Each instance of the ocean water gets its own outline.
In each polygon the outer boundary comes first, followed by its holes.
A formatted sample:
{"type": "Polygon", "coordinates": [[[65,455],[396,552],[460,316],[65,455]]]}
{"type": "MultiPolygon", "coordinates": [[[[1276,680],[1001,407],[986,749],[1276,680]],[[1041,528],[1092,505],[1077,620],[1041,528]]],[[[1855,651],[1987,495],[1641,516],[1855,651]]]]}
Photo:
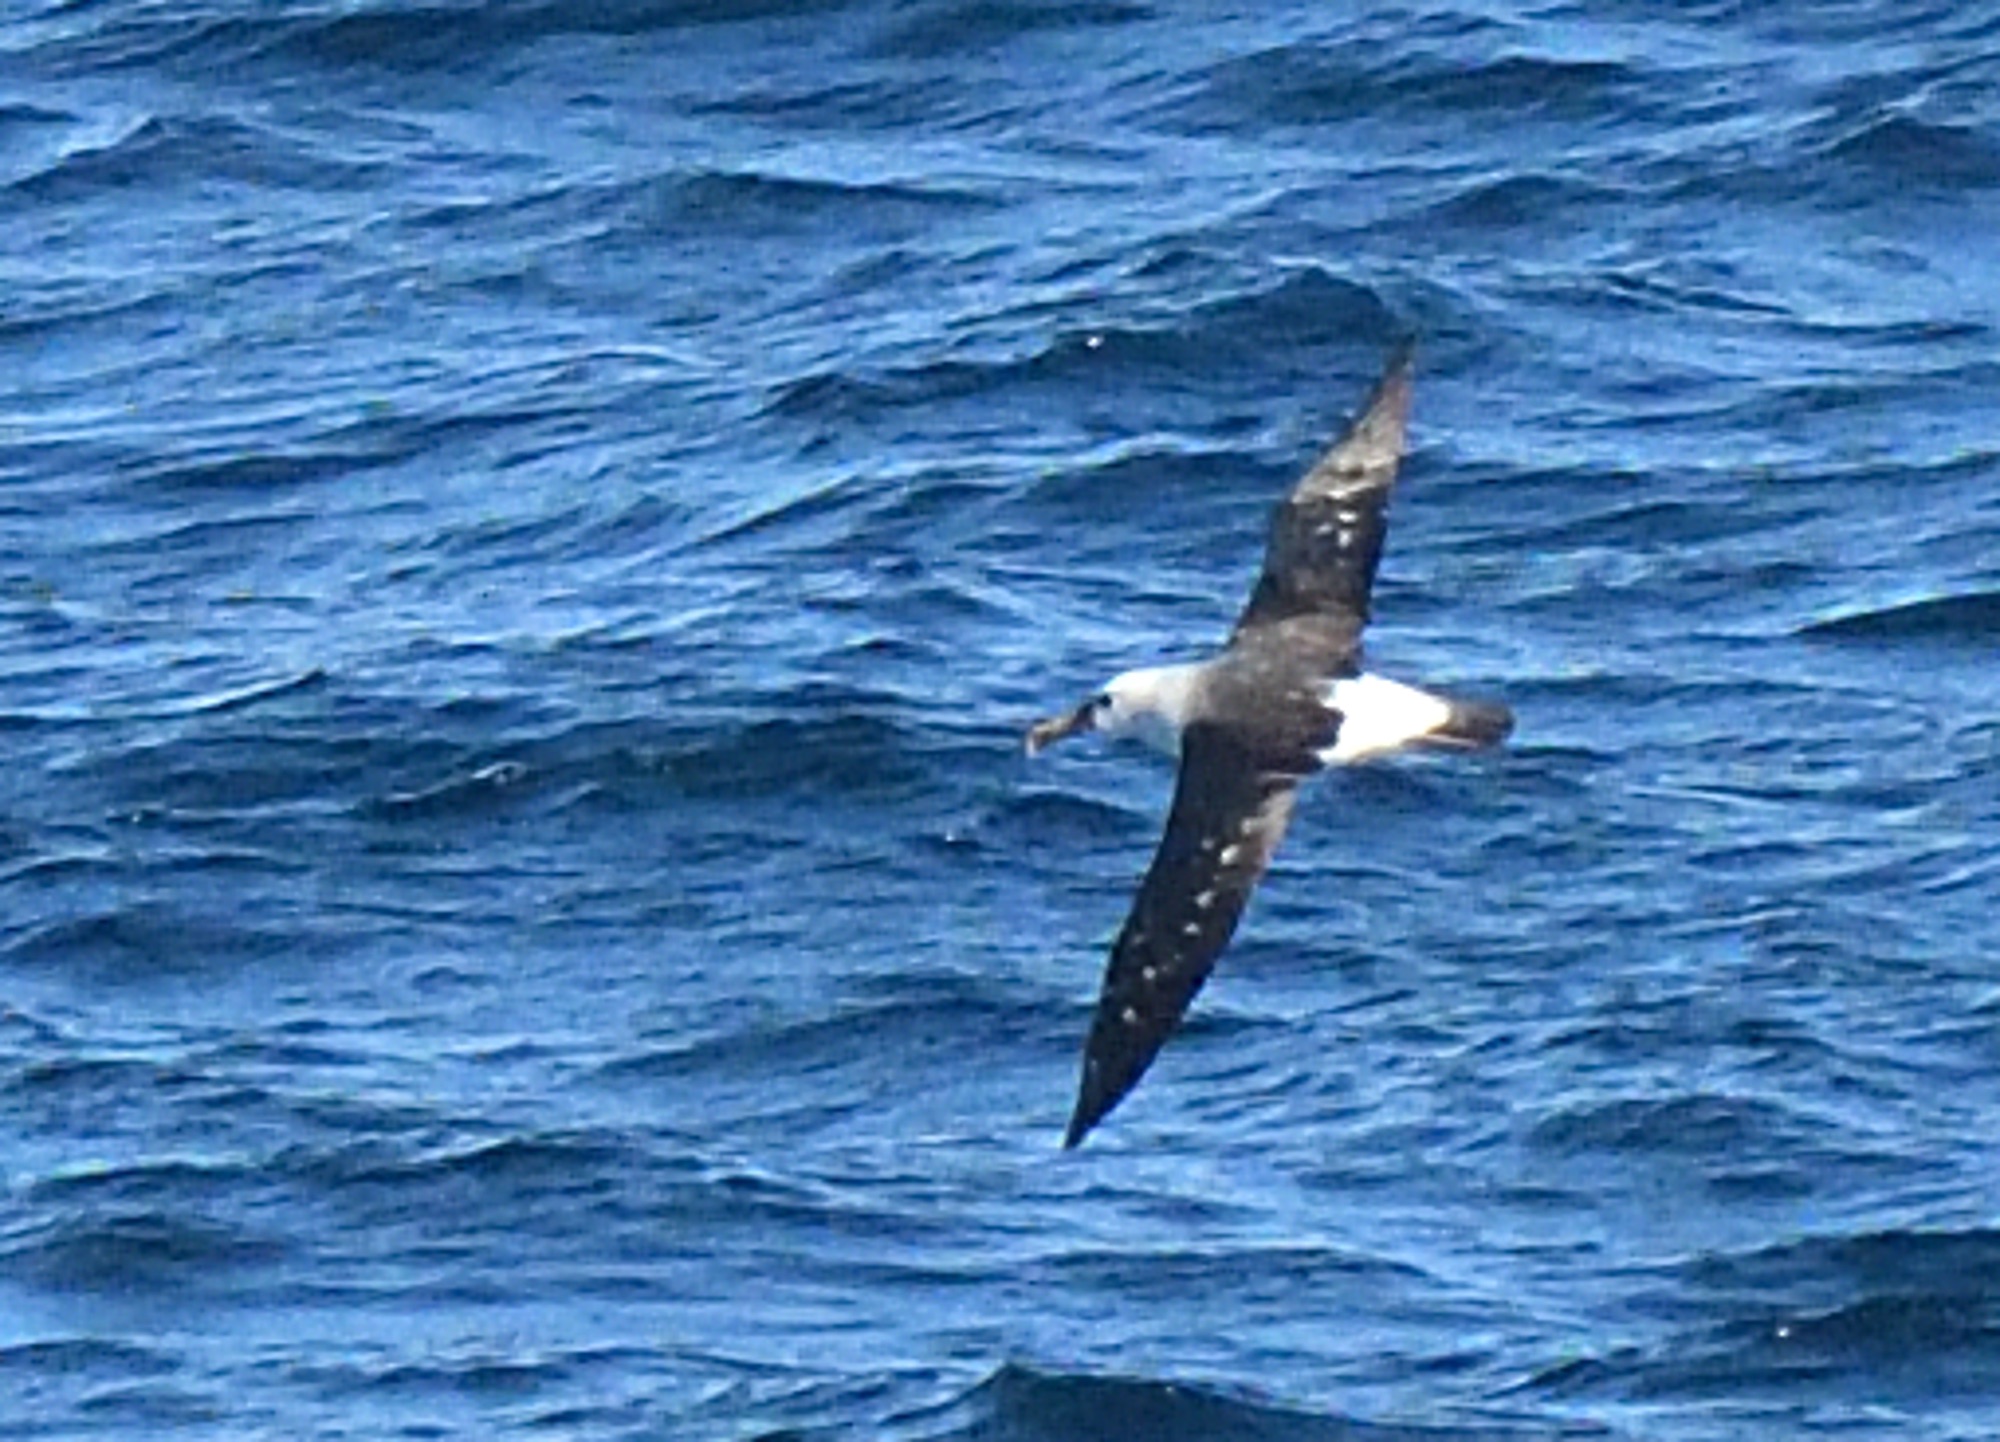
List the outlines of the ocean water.
{"type": "Polygon", "coordinates": [[[1210,4],[1197,0],[10,0],[0,36],[0,1436],[953,1439],[1993,1438],[2000,1411],[2000,4],[1210,4]],[[1021,729],[1124,667],[1193,656],[1223,636],[1256,568],[1267,512],[1408,331],[1421,337],[1416,417],[1370,635],[1376,670],[1509,700],[1520,728],[1502,753],[1397,760],[1316,780],[1233,948],[1147,1080],[1078,1153],[1057,1150],[1104,954],[1155,840],[1172,776],[1150,755],[1075,744],[1030,763],[1021,729]]]}

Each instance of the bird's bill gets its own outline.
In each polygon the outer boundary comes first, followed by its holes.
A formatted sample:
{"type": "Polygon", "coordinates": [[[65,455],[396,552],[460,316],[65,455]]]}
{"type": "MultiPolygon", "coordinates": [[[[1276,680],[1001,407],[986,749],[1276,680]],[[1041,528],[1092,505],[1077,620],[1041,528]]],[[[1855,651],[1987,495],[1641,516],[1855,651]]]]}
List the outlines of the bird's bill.
{"type": "Polygon", "coordinates": [[[1059,740],[1076,733],[1094,729],[1094,699],[1088,700],[1071,712],[1037,721],[1028,731],[1025,743],[1027,753],[1032,756],[1059,740]]]}

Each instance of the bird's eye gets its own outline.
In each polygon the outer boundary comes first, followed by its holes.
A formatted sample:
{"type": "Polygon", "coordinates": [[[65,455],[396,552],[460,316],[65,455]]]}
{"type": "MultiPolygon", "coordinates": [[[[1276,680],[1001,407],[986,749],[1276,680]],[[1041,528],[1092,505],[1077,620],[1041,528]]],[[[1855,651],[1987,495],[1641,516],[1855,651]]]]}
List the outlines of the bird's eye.
{"type": "Polygon", "coordinates": [[[1095,711],[1102,713],[1111,710],[1113,706],[1113,699],[1109,693],[1102,693],[1095,698],[1092,704],[1095,711]]]}

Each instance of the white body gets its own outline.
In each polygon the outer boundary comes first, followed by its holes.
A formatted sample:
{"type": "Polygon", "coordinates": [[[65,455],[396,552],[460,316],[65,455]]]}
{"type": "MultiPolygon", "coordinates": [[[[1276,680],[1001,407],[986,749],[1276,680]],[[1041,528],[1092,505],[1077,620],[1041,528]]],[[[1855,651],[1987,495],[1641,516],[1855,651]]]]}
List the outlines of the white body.
{"type": "MultiPolygon", "coordinates": [[[[1453,714],[1449,702],[1422,690],[1375,674],[1333,680],[1324,691],[1325,704],[1343,716],[1335,744],[1317,753],[1324,764],[1344,764],[1397,750],[1445,726],[1453,714]]],[[[1192,712],[1199,669],[1197,664],[1129,670],[1106,684],[1094,727],[1107,737],[1131,736],[1170,755],[1178,755],[1180,734],[1192,712]]]]}
{"type": "Polygon", "coordinates": [[[1377,675],[1364,674],[1331,682],[1325,693],[1329,705],[1344,717],[1334,745],[1318,752],[1321,760],[1328,764],[1342,764],[1393,751],[1440,729],[1452,718],[1452,708],[1445,700],[1424,691],[1377,675]]]}

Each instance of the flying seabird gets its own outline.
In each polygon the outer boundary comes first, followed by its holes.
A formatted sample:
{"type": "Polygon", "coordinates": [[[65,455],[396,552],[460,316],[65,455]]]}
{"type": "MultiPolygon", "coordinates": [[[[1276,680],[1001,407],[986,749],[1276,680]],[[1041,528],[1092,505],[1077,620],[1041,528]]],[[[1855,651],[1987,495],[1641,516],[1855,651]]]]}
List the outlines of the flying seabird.
{"type": "Polygon", "coordinates": [[[1080,731],[1133,735],[1179,757],[1178,779],[1164,833],[1110,956],[1086,1046],[1077,1101],[1063,1141],[1072,1148],[1136,1085],[1189,1006],[1232,934],[1290,819],[1299,781],[1323,768],[1422,744],[1468,747],[1496,744],[1513,729],[1512,713],[1499,703],[1448,698],[1361,670],[1361,639],[1387,524],[1387,504],[1402,455],[1412,391],[1412,347],[1396,351],[1358,418],[1275,510],[1261,573],[1224,649],[1206,662],[1127,670],[1074,710],[1036,723],[1025,738],[1029,755],[1080,731]]]}

